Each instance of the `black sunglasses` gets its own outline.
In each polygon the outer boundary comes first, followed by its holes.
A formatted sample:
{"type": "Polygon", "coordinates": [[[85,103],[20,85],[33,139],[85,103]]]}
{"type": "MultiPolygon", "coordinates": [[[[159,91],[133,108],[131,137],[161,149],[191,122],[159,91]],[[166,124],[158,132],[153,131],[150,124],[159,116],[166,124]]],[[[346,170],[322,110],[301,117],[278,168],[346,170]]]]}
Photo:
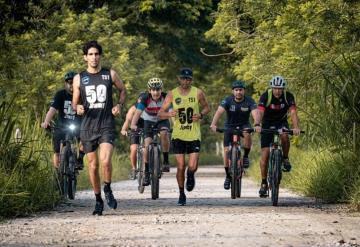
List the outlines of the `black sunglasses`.
{"type": "Polygon", "coordinates": [[[180,79],[183,80],[192,80],[192,78],[191,77],[187,77],[181,76],[180,79]]]}

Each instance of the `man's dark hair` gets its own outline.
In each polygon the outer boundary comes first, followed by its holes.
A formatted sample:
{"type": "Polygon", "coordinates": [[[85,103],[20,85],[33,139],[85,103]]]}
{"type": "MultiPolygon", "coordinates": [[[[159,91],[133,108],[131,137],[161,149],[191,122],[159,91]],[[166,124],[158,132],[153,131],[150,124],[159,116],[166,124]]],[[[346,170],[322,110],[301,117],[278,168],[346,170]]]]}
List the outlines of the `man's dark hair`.
{"type": "Polygon", "coordinates": [[[87,42],[83,47],[83,54],[86,55],[87,55],[88,51],[90,48],[94,48],[98,49],[99,53],[99,55],[102,55],[102,48],[100,44],[98,44],[98,42],[94,40],[87,42]]]}

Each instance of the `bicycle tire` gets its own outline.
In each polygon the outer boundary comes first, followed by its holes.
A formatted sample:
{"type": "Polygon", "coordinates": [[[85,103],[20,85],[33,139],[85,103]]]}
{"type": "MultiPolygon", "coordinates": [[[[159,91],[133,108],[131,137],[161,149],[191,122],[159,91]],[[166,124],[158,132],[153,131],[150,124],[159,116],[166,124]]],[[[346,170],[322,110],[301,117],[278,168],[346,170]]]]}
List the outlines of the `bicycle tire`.
{"type": "MultiPolygon", "coordinates": [[[[242,181],[243,169],[243,165],[241,164],[240,168],[237,169],[238,172],[237,177],[237,184],[236,197],[239,198],[241,197],[242,181]]],[[[238,149],[237,156],[237,160],[240,160],[241,155],[241,151],[239,150],[238,149]]]]}
{"type": "Polygon", "coordinates": [[[61,149],[60,156],[60,177],[61,191],[61,195],[66,198],[67,196],[68,198],[68,190],[69,186],[68,175],[69,159],[69,155],[70,149],[69,145],[65,144],[61,149]]]}
{"type": "Polygon", "coordinates": [[[153,200],[155,200],[159,197],[158,193],[159,191],[158,186],[159,188],[159,160],[158,149],[155,147],[151,145],[149,147],[149,161],[151,169],[151,196],[153,200]]]}
{"type": "Polygon", "coordinates": [[[76,188],[77,182],[76,169],[75,171],[76,161],[76,157],[77,157],[75,148],[74,147],[69,149],[69,156],[68,162],[69,160],[68,167],[68,175],[67,173],[68,181],[68,189],[67,194],[68,192],[68,198],[72,200],[75,199],[76,188]]]}
{"type": "Polygon", "coordinates": [[[272,154],[272,175],[271,173],[272,178],[271,191],[271,197],[273,207],[278,205],[279,189],[280,182],[281,162],[281,154],[280,150],[274,150],[272,154]]]}
{"type": "Polygon", "coordinates": [[[237,166],[237,149],[233,147],[231,147],[231,163],[230,161],[231,169],[231,197],[232,199],[236,199],[236,193],[238,185],[237,182],[237,175],[238,171],[237,166]]]}
{"type": "Polygon", "coordinates": [[[145,186],[143,186],[143,184],[145,168],[143,161],[143,152],[138,147],[137,154],[137,165],[138,175],[137,173],[138,189],[139,193],[142,194],[144,192],[145,186]]]}

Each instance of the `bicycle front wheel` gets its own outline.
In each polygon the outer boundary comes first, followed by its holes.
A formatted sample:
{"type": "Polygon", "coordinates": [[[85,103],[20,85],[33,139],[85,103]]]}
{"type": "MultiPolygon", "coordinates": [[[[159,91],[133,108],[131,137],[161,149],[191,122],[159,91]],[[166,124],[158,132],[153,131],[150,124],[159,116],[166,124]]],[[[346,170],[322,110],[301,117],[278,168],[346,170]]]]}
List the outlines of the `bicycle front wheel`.
{"type": "Polygon", "coordinates": [[[149,148],[149,158],[150,166],[152,167],[151,176],[151,195],[153,200],[155,200],[159,198],[159,179],[160,167],[159,150],[155,147],[150,145],[149,148]]]}
{"type": "Polygon", "coordinates": [[[60,191],[62,196],[67,197],[68,195],[69,182],[68,177],[69,158],[70,152],[70,145],[65,144],[61,149],[60,154],[60,191]]]}
{"type": "Polygon", "coordinates": [[[278,205],[279,190],[281,171],[281,161],[282,157],[281,152],[280,150],[273,150],[273,152],[271,154],[271,161],[272,165],[271,174],[271,197],[273,207],[278,205]]]}
{"type": "Polygon", "coordinates": [[[143,184],[145,168],[143,161],[143,153],[139,148],[137,151],[137,169],[138,175],[137,173],[138,189],[139,193],[143,194],[142,193],[144,192],[145,186],[143,186],[143,184]]]}
{"type": "Polygon", "coordinates": [[[234,147],[232,147],[231,150],[231,160],[230,164],[231,168],[231,198],[234,199],[236,198],[237,192],[239,190],[237,177],[238,173],[237,160],[237,149],[234,147]]]}

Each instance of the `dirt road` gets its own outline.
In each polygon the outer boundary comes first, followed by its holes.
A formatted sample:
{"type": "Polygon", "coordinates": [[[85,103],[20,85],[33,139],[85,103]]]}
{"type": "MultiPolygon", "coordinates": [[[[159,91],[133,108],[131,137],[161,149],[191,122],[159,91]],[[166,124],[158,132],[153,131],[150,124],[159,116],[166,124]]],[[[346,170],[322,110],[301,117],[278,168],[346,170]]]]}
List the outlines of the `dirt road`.
{"type": "Polygon", "coordinates": [[[118,200],[119,206],[117,210],[105,209],[104,216],[92,216],[94,197],[91,191],[78,192],[77,199],[61,206],[54,211],[41,213],[31,217],[9,220],[0,224],[0,246],[7,246],[189,246],[326,246],[360,246],[360,215],[347,213],[332,206],[316,205],[312,199],[297,196],[285,190],[280,191],[279,207],[272,207],[269,199],[262,199],[258,197],[258,186],[247,178],[243,183],[242,199],[230,200],[230,192],[223,189],[223,169],[219,167],[200,167],[198,171],[195,190],[187,194],[187,206],[183,207],[177,206],[178,193],[174,168],[170,174],[165,174],[161,180],[160,200],[151,200],[148,187],[142,195],[137,192],[136,181],[123,181],[112,185],[115,196],[118,200]]]}

